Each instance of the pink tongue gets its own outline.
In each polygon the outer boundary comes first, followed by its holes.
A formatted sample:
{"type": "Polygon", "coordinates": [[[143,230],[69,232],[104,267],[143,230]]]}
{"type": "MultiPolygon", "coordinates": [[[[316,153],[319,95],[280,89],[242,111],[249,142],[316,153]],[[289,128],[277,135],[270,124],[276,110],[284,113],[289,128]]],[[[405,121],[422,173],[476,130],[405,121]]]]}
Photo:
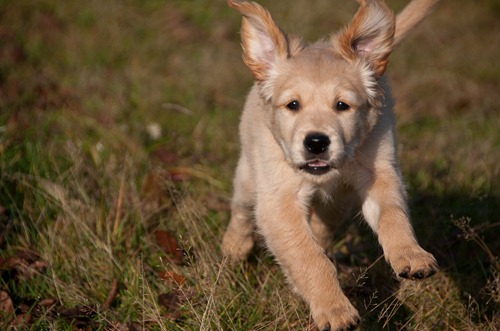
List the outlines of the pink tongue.
{"type": "Polygon", "coordinates": [[[319,161],[315,161],[307,164],[309,165],[307,166],[314,167],[324,167],[328,166],[327,163],[317,160],[319,161]]]}

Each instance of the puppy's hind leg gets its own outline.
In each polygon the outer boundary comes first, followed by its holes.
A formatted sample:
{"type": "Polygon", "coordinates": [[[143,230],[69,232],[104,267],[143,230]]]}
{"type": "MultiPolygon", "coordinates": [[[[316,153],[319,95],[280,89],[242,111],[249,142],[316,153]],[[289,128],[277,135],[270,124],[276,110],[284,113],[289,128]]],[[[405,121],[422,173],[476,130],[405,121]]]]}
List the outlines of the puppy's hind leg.
{"type": "Polygon", "coordinates": [[[229,257],[232,261],[236,261],[244,259],[252,249],[254,244],[254,219],[253,215],[254,201],[254,185],[251,177],[251,173],[246,158],[243,154],[239,161],[234,180],[234,190],[231,208],[231,219],[222,240],[222,246],[223,254],[229,257]]]}

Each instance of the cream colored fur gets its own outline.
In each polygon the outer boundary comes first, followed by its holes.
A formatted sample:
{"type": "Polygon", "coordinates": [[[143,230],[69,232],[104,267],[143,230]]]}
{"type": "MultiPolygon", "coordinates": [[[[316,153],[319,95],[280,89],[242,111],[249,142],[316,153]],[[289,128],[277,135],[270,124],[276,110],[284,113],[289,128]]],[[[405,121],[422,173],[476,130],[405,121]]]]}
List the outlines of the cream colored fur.
{"type": "Polygon", "coordinates": [[[415,0],[409,5],[419,11],[403,11],[404,22],[398,21],[382,1],[359,1],[360,8],[348,26],[327,40],[304,46],[298,38],[285,35],[276,25],[267,11],[255,3],[228,0],[228,4],[243,15],[242,34],[243,57],[256,81],[247,98],[240,124],[242,150],[235,177],[231,219],[222,242],[223,253],[235,261],[244,259],[253,247],[255,230],[259,231],[296,292],[309,304],[314,321],[321,330],[341,330],[356,325],[359,319],[357,311],[342,292],[336,276],[336,269],[325,253],[332,236],[332,225],[350,216],[353,207],[361,206],[363,216],[377,235],[385,256],[397,275],[408,278],[423,278],[431,275],[438,269],[434,257],[419,246],[409,220],[405,191],[396,156],[392,99],[384,75],[388,59],[394,45],[394,36],[402,37],[421,20],[436,1],[415,0]]]}

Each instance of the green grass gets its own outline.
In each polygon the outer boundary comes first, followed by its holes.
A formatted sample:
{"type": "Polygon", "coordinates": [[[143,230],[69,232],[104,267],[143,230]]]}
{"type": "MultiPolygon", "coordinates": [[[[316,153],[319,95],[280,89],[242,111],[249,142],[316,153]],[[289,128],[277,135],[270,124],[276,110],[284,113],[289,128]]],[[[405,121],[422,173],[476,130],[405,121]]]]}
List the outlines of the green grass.
{"type": "MultiPolygon", "coordinates": [[[[228,204],[231,194],[231,181],[238,156],[238,117],[252,78],[241,61],[238,14],[226,8],[224,1],[37,1],[4,1],[0,5],[0,291],[12,301],[0,301],[0,329],[15,328],[37,330],[107,329],[196,330],[303,330],[313,327],[307,308],[288,288],[279,269],[264,249],[258,247],[246,263],[230,267],[220,254],[219,241],[229,218],[228,204]],[[173,234],[184,254],[183,263],[176,263],[153,235],[159,229],[173,234]],[[186,278],[181,286],[159,276],[160,271],[171,271],[186,278]],[[158,136],[151,135],[151,127],[162,128],[158,136]]],[[[424,282],[396,281],[384,261],[373,234],[359,220],[342,226],[331,252],[336,254],[342,285],[363,316],[362,330],[494,330],[500,328],[499,303],[500,271],[498,265],[500,213],[500,97],[497,90],[500,85],[498,4],[492,0],[473,3],[443,1],[436,10],[392,55],[389,72],[397,102],[399,153],[408,188],[413,220],[420,243],[437,256],[442,272],[424,282]]],[[[291,5],[284,1],[262,1],[285,30],[313,40],[334,31],[349,20],[356,7],[355,2],[300,0],[291,5]]],[[[391,8],[403,8],[405,1],[390,0],[391,8]]]]}

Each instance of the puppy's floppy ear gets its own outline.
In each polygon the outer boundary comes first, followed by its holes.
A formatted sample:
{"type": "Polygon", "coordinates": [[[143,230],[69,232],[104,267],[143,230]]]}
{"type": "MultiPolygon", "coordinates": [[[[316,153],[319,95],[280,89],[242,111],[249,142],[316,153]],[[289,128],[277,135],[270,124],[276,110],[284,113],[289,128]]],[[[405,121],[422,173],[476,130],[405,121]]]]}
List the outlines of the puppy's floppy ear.
{"type": "Polygon", "coordinates": [[[344,31],[334,38],[334,42],[338,42],[337,46],[344,57],[351,60],[361,57],[367,59],[375,73],[378,77],[382,76],[386,68],[389,56],[393,47],[395,27],[395,18],[393,13],[382,0],[356,0],[360,5],[360,7],[344,31]]]}
{"type": "Polygon", "coordinates": [[[273,21],[268,11],[256,3],[227,0],[228,6],[240,12],[243,16],[241,32],[243,55],[243,60],[252,73],[255,79],[261,81],[267,78],[270,69],[275,62],[282,59],[286,59],[289,55],[288,44],[286,36],[273,21]]]}

